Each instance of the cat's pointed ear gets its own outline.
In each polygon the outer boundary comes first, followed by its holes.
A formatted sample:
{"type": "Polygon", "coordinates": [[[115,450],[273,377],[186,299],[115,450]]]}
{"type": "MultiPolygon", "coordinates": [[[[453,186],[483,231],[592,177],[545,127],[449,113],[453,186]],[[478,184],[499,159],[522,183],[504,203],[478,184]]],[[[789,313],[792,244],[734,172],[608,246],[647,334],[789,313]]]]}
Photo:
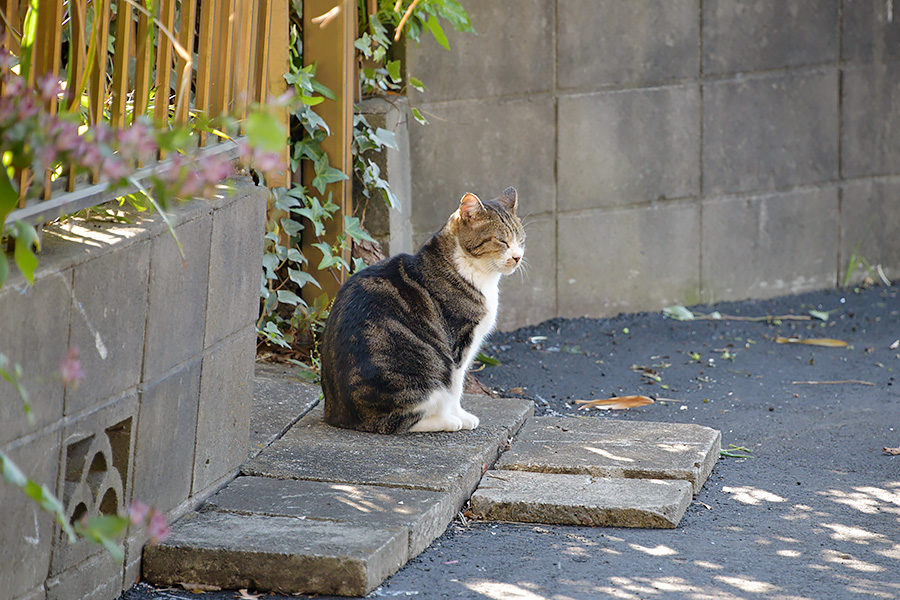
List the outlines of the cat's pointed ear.
{"type": "Polygon", "coordinates": [[[475,194],[467,193],[460,199],[459,213],[460,217],[466,219],[471,219],[479,214],[485,209],[480,199],[475,194]]]}
{"type": "Polygon", "coordinates": [[[507,209],[510,213],[515,214],[517,206],[517,191],[512,187],[507,187],[498,199],[507,209]]]}

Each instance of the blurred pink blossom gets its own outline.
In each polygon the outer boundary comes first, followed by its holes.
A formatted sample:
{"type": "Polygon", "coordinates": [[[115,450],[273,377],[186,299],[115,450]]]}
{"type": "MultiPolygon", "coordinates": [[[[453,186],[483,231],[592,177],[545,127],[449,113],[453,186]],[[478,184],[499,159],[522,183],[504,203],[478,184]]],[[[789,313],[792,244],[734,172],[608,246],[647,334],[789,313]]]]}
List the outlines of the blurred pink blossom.
{"type": "Polygon", "coordinates": [[[64,386],[71,386],[75,389],[84,378],[85,376],[81,363],[78,359],[78,347],[72,347],[66,355],[59,363],[60,375],[64,386]]]}

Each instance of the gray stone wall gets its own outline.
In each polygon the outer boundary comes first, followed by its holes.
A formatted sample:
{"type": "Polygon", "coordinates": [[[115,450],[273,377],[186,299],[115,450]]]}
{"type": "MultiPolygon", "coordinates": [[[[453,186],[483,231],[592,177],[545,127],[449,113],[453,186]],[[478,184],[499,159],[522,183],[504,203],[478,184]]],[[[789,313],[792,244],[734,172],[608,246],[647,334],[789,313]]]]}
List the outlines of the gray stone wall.
{"type": "MultiPolygon", "coordinates": [[[[35,420],[31,425],[22,413],[22,402],[13,387],[0,379],[0,446],[27,474],[62,498],[71,516],[124,513],[133,500],[140,500],[176,519],[232,477],[247,456],[260,271],[267,191],[242,181],[234,194],[175,207],[170,219],[184,248],[184,262],[161,218],[132,215],[133,224],[84,222],[44,228],[41,260],[33,288],[14,272],[0,291],[0,351],[23,366],[35,420]],[[78,387],[63,387],[56,373],[68,349],[77,346],[86,376],[78,387]]],[[[68,545],[51,519],[14,487],[0,483],[0,577],[3,599],[113,599],[136,581],[145,533],[131,530],[121,543],[126,563],[118,565],[101,547],[82,541],[68,545]]]]}
{"type": "Polygon", "coordinates": [[[409,126],[413,238],[416,246],[441,225],[466,190],[490,199],[510,184],[520,191],[521,212],[527,216],[527,269],[503,283],[500,327],[512,328],[556,316],[607,316],[630,311],[657,310],[667,305],[769,297],[842,284],[853,249],[894,277],[900,276],[900,13],[890,14],[891,2],[864,0],[463,0],[478,35],[449,33],[450,52],[430,39],[408,49],[408,71],[429,86],[424,95],[412,91],[410,101],[430,119],[429,127],[409,126]]]}

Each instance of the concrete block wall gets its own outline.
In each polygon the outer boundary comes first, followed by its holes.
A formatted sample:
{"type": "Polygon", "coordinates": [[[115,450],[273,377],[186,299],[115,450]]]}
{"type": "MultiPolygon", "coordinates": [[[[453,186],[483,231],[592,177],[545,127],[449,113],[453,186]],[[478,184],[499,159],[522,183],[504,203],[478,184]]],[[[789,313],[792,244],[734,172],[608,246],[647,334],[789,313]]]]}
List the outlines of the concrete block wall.
{"type": "MultiPolygon", "coordinates": [[[[45,227],[40,263],[33,288],[15,271],[0,291],[0,351],[23,366],[35,420],[31,425],[23,414],[21,401],[13,387],[0,379],[0,446],[28,475],[61,497],[71,516],[123,513],[134,499],[166,512],[171,521],[191,509],[231,477],[246,458],[249,445],[249,417],[255,349],[255,327],[267,191],[242,180],[232,194],[175,207],[170,218],[184,250],[184,261],[161,218],[131,215],[132,223],[84,222],[45,227]],[[86,377],[78,387],[63,387],[58,377],[59,360],[77,345],[86,377]]],[[[130,531],[119,544],[125,555],[125,564],[117,564],[101,547],[82,541],[69,545],[51,519],[17,489],[0,482],[0,577],[3,599],[113,599],[137,580],[142,547],[147,540],[143,531],[130,531]]]]}
{"type": "Polygon", "coordinates": [[[430,118],[430,126],[409,126],[413,239],[416,246],[443,223],[464,191],[492,198],[508,185],[517,187],[527,229],[526,270],[502,283],[500,327],[512,328],[558,316],[608,316],[623,312],[657,310],[667,305],[765,297],[831,287],[843,282],[853,249],[895,278],[900,276],[900,14],[890,15],[891,3],[867,0],[463,0],[478,35],[449,33],[450,52],[429,38],[408,48],[408,71],[429,86],[424,94],[411,92],[410,102],[430,118]]]}

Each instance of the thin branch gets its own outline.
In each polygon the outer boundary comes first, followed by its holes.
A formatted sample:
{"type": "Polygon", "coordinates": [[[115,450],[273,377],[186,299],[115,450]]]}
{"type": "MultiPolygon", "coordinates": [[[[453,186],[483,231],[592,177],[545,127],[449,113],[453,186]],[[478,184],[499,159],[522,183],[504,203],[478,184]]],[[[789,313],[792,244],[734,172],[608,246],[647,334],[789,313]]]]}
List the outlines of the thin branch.
{"type": "Polygon", "coordinates": [[[402,30],[407,21],[418,4],[420,0],[413,0],[409,7],[407,8],[398,25],[394,37],[395,42],[399,41],[402,33],[402,30]]]}
{"type": "Polygon", "coordinates": [[[876,386],[876,384],[872,382],[860,380],[836,380],[834,381],[793,381],[792,384],[821,385],[844,384],[857,384],[869,386],[876,386]]]}

